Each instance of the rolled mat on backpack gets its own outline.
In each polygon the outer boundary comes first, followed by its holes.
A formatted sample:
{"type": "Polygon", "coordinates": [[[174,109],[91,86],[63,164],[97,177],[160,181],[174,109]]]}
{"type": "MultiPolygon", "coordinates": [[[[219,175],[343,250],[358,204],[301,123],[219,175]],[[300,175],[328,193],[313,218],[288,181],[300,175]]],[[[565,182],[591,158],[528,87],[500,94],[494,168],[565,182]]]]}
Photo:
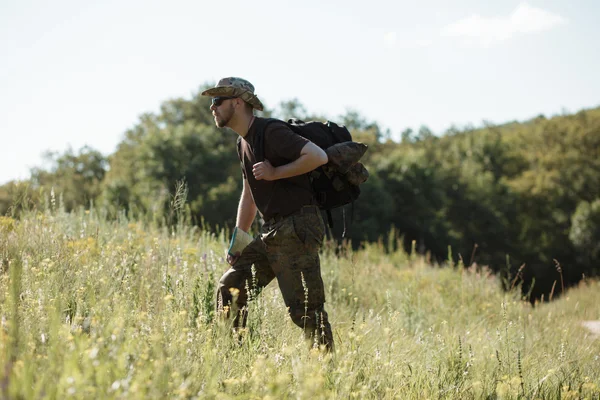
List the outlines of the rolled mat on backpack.
{"type": "Polygon", "coordinates": [[[351,167],[345,175],[348,182],[352,184],[357,186],[363,183],[368,179],[369,175],[368,171],[362,163],[358,162],[351,167]]]}
{"type": "Polygon", "coordinates": [[[345,175],[349,171],[351,167],[357,163],[366,151],[368,146],[362,143],[356,142],[343,142],[332,145],[325,150],[329,160],[327,164],[334,166],[336,170],[345,175]]]}

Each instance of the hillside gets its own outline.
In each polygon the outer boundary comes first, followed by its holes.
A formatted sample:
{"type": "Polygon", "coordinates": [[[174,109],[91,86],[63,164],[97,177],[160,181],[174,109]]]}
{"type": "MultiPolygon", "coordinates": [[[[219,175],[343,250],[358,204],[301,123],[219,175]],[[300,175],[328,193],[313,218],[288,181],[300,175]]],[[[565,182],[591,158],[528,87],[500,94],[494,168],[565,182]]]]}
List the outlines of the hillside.
{"type": "MultiPolygon", "coordinates": [[[[420,255],[441,262],[451,253],[455,264],[459,259],[488,266],[509,282],[517,275],[524,281],[523,288],[533,301],[561,294],[584,277],[599,276],[600,267],[600,107],[548,118],[539,116],[528,121],[451,130],[439,138],[424,126],[418,132],[404,131],[401,142],[391,140],[391,133],[383,131],[376,122],[368,121],[357,112],[351,110],[336,120],[351,129],[354,140],[368,144],[369,148],[362,160],[371,175],[361,187],[361,197],[348,210],[353,220],[348,235],[355,249],[365,242],[375,243],[393,230],[400,233],[404,240],[400,247],[409,252],[413,244],[420,255]]],[[[34,168],[30,181],[0,186],[0,214],[19,219],[20,211],[43,206],[52,191],[68,212],[94,204],[107,210],[107,218],[113,219],[124,212],[137,217],[163,221],[178,190],[185,183],[186,207],[193,222],[215,232],[234,225],[242,180],[235,148],[236,133],[216,128],[209,108],[210,100],[199,92],[188,98],[165,100],[158,113],[146,113],[127,131],[114,153],[108,156],[86,147],[77,152],[69,151],[50,160],[48,170],[34,168]]],[[[295,100],[278,110],[267,110],[264,115],[321,119],[302,111],[304,107],[295,100]]],[[[334,210],[334,237],[341,237],[344,225],[341,210],[334,210]]]]}
{"type": "Polygon", "coordinates": [[[365,245],[359,250],[346,249],[337,255],[331,248],[324,249],[322,266],[328,301],[327,306],[336,339],[336,354],[332,359],[306,347],[298,329],[288,319],[277,287],[273,282],[252,305],[249,328],[240,345],[232,337],[226,323],[213,313],[214,291],[219,275],[228,267],[223,259],[228,233],[216,235],[181,222],[172,232],[140,220],[129,220],[122,214],[115,220],[107,220],[103,209],[64,213],[51,202],[45,212],[24,213],[19,221],[0,216],[0,249],[3,264],[0,276],[0,303],[2,326],[0,333],[0,387],[4,398],[128,398],[220,398],[311,398],[435,399],[477,398],[598,398],[600,394],[600,341],[581,323],[600,319],[600,282],[587,279],[555,301],[534,306],[523,300],[518,289],[505,292],[497,276],[484,269],[459,265],[428,266],[420,256],[399,251],[385,254],[382,243],[365,245]]]}

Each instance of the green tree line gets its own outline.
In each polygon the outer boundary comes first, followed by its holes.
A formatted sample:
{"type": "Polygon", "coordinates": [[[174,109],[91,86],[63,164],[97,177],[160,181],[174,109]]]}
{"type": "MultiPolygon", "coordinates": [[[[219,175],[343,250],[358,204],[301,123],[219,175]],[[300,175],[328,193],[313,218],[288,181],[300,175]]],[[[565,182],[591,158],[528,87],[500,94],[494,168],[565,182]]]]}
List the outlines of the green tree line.
{"type": "MultiPolygon", "coordinates": [[[[359,200],[345,210],[347,236],[354,245],[381,240],[396,232],[406,250],[414,249],[431,257],[432,261],[484,265],[504,275],[506,285],[523,284],[523,290],[534,298],[559,293],[585,276],[596,276],[600,270],[600,107],[551,118],[540,116],[526,122],[449,130],[438,137],[425,126],[415,132],[407,128],[396,142],[390,133],[352,109],[334,120],[349,127],[355,140],[370,145],[364,160],[370,173],[359,200]]],[[[9,183],[0,187],[0,213],[18,217],[19,209],[47,206],[49,201],[56,201],[67,210],[95,205],[107,210],[109,218],[124,212],[164,224],[178,186],[185,182],[187,203],[186,212],[193,221],[209,229],[231,228],[234,224],[242,180],[235,148],[236,134],[215,127],[207,98],[200,96],[201,88],[195,96],[164,101],[159,112],[143,114],[133,128],[126,131],[115,152],[106,156],[89,147],[46,155],[52,167],[32,169],[30,181],[9,183]]],[[[260,115],[309,120],[325,120],[322,116],[309,114],[298,100],[289,100],[260,115]]],[[[340,210],[336,210],[332,237],[339,238],[344,225],[340,210]]]]}

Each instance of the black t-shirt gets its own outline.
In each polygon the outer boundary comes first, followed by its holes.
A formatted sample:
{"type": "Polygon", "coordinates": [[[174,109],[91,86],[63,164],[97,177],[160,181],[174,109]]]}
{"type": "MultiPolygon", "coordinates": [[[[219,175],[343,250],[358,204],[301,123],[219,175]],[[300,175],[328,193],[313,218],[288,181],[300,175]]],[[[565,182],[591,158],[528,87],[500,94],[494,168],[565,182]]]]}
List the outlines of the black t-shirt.
{"type": "MultiPolygon", "coordinates": [[[[257,130],[265,124],[263,118],[256,117],[246,136],[238,138],[238,153],[242,166],[243,177],[248,181],[255,204],[265,220],[269,219],[275,216],[286,216],[299,210],[302,206],[314,204],[314,196],[308,175],[304,174],[294,177],[270,181],[255,179],[251,169],[256,162],[254,143],[257,130]]],[[[274,122],[267,125],[264,134],[264,158],[276,167],[295,161],[300,156],[302,148],[310,141],[295,133],[283,122],[274,122]]]]}

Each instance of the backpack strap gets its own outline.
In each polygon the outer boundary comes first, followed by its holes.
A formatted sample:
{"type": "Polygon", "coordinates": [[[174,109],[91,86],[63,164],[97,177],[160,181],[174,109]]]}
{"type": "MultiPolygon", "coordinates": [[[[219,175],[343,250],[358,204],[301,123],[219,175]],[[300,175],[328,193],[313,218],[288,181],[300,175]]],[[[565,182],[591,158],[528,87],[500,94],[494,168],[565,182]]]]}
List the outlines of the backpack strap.
{"type": "Polygon", "coordinates": [[[326,212],[328,223],[329,226],[332,231],[333,229],[333,221],[332,214],[330,209],[327,209],[326,212]]]}
{"type": "Polygon", "coordinates": [[[266,118],[268,119],[257,120],[256,118],[254,123],[260,124],[256,128],[256,132],[253,144],[255,153],[255,158],[257,162],[263,162],[265,159],[265,150],[264,138],[266,129],[268,125],[274,122],[284,122],[274,118],[266,118]]]}
{"type": "Polygon", "coordinates": [[[342,238],[345,238],[346,236],[346,228],[347,230],[346,219],[345,206],[342,206],[342,210],[343,226],[342,238]]]}
{"type": "MultiPolygon", "coordinates": [[[[349,224],[347,224],[346,217],[346,207],[344,206],[341,207],[342,209],[343,227],[342,238],[346,238],[347,234],[349,234],[349,225],[353,223],[354,221],[354,201],[352,201],[351,204],[351,212],[349,224]]],[[[328,215],[328,219],[330,223],[330,227],[333,228],[333,224],[332,222],[330,210],[327,210],[328,215]]]]}

